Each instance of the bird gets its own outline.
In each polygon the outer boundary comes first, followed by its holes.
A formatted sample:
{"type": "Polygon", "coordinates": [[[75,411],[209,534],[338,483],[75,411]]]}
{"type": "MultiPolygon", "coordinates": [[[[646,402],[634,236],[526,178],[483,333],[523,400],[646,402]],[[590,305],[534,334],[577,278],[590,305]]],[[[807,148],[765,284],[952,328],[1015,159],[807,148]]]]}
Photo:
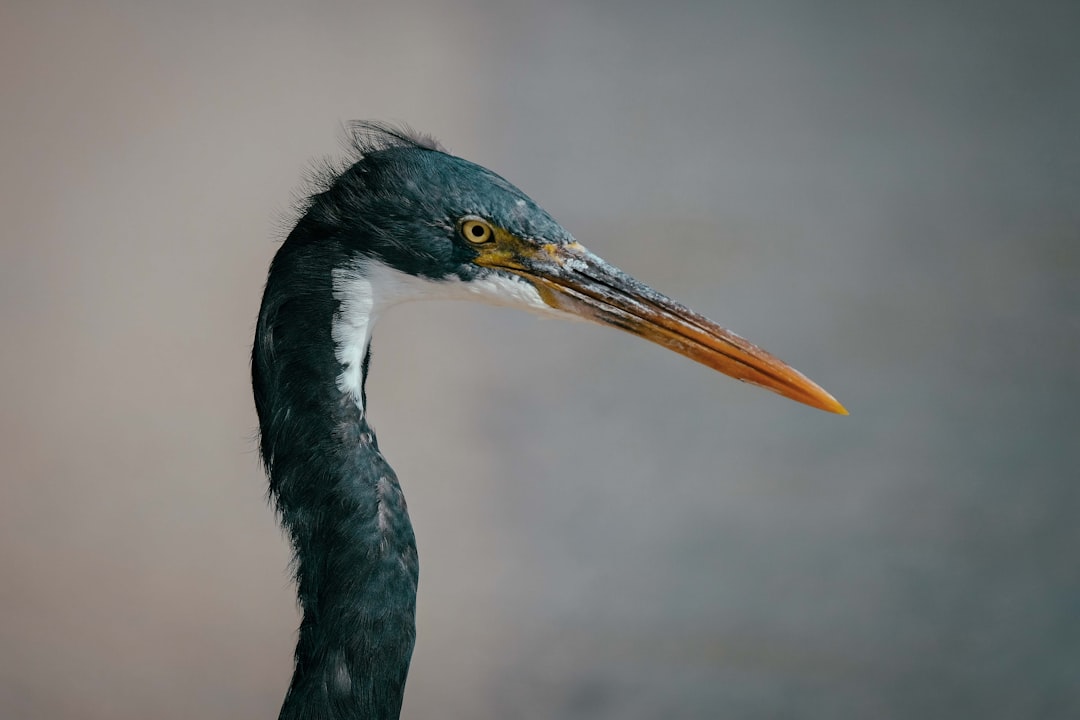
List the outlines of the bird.
{"type": "Polygon", "coordinates": [[[404,126],[370,121],[349,126],[347,162],[324,171],[271,262],[256,325],[251,362],[253,392],[259,425],[259,449],[274,507],[290,541],[301,618],[292,677],[279,713],[279,720],[328,719],[392,720],[399,717],[415,636],[415,612],[419,571],[416,542],[399,480],[382,454],[368,418],[366,388],[374,323],[389,306],[412,300],[464,299],[520,308],[543,315],[588,320],[627,331],[735,378],[824,411],[847,415],[842,405],[818,385],[774,356],[642,283],[592,253],[521,190],[488,169],[452,154],[434,139],[404,126]]]}

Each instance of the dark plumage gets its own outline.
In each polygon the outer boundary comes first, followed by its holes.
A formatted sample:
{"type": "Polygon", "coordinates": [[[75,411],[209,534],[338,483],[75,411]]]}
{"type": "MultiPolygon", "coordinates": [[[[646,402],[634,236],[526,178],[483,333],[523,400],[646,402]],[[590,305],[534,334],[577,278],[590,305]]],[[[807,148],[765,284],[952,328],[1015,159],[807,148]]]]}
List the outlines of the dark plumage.
{"type": "Polygon", "coordinates": [[[252,381],[270,493],[293,545],[299,601],[303,612],[292,680],[280,718],[398,718],[413,644],[418,564],[414,536],[398,479],[381,454],[366,415],[364,384],[370,359],[370,331],[380,309],[396,301],[422,297],[468,297],[562,315],[578,314],[636,333],[725,372],[827,410],[843,410],[828,394],[772,357],[626,276],[586,251],[563,228],[519,190],[493,172],[443,152],[432,140],[382,125],[359,124],[354,133],[355,161],[312,196],[271,264],[256,330],[252,359],[252,381]]]}

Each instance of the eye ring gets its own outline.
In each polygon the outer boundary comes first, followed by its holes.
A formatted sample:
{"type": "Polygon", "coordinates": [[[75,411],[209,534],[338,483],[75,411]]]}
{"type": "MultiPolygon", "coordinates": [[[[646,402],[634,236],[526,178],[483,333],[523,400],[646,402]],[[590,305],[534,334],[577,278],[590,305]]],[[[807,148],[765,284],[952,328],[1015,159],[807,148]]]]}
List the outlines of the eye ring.
{"type": "Polygon", "coordinates": [[[459,224],[459,233],[469,243],[477,245],[484,244],[491,241],[494,236],[494,231],[491,225],[485,221],[477,218],[465,218],[459,224]]]}

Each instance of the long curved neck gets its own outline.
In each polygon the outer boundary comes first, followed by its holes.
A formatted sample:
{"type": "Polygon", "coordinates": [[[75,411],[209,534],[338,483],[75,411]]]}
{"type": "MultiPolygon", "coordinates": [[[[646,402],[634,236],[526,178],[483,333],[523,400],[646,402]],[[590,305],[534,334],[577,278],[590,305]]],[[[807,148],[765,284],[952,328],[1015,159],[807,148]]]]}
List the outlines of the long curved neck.
{"type": "Polygon", "coordinates": [[[257,327],[252,363],[253,383],[261,433],[261,452],[269,475],[270,492],[294,547],[299,600],[303,613],[295,659],[295,672],[279,718],[283,720],[302,718],[398,718],[415,635],[415,607],[418,567],[414,536],[397,478],[381,454],[365,415],[363,385],[370,355],[365,335],[358,359],[343,358],[343,343],[358,336],[342,337],[341,324],[345,315],[359,323],[364,307],[348,306],[335,282],[334,269],[343,266],[344,251],[331,240],[312,242],[299,226],[278,252],[270,272],[257,327]]]}

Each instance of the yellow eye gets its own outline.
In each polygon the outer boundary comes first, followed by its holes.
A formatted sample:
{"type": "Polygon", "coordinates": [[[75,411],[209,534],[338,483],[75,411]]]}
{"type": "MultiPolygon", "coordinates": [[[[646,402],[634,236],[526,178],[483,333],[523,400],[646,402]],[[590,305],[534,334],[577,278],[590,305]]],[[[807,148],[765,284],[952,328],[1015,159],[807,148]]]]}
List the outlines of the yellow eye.
{"type": "Polygon", "coordinates": [[[466,219],[460,223],[459,230],[462,236],[469,242],[475,244],[481,244],[486,243],[492,240],[494,235],[493,228],[487,223],[481,220],[475,219],[466,219]]]}

